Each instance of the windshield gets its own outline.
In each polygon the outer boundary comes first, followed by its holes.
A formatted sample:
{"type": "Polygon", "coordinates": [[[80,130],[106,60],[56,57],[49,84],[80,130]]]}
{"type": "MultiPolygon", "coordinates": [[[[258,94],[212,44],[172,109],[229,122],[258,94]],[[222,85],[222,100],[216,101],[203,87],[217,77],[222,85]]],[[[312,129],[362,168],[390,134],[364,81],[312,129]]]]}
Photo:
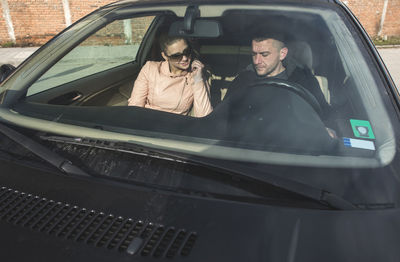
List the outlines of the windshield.
{"type": "MultiPolygon", "coordinates": [[[[3,113],[3,119],[28,127],[54,134],[132,143],[205,157],[256,163],[332,167],[376,167],[386,165],[392,161],[396,148],[390,114],[384,84],[377,69],[353,28],[337,10],[327,6],[234,6],[200,6],[201,16],[196,20],[217,22],[221,31],[218,36],[177,38],[163,42],[165,35],[175,22],[182,22],[185,8],[181,6],[164,6],[157,9],[135,8],[116,9],[80,29],[81,33],[61,44],[55,57],[42,56],[33,62],[42,64],[24,75],[30,80],[12,89],[27,90],[25,98],[13,106],[12,114],[3,113]]],[[[46,52],[51,46],[40,51],[46,52]]]]}

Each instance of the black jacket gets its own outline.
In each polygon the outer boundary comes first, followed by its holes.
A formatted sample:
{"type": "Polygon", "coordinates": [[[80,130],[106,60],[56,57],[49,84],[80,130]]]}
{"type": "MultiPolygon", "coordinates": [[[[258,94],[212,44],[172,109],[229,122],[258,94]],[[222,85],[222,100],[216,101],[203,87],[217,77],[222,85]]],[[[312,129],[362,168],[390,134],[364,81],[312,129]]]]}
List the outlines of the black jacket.
{"type": "MultiPolygon", "coordinates": [[[[313,76],[310,70],[298,67],[294,67],[286,70],[285,74],[280,74],[276,79],[282,79],[299,84],[311,93],[316,99],[319,103],[321,107],[322,111],[322,118],[327,119],[330,114],[331,110],[330,105],[327,103],[318,83],[317,79],[313,76]]],[[[251,65],[250,65],[238,75],[228,88],[225,98],[229,96],[234,92],[240,89],[245,88],[251,84],[256,81],[265,78],[258,76],[251,65]]],[[[272,80],[276,77],[271,77],[272,80]]]]}

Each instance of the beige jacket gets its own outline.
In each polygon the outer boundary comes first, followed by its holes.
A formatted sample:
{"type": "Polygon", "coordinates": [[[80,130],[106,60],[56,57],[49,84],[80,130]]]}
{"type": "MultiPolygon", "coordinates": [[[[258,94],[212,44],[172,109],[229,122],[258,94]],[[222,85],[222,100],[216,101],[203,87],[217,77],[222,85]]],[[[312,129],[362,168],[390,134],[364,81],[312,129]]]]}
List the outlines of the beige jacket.
{"type": "Polygon", "coordinates": [[[128,104],[131,106],[137,106],[179,114],[188,115],[193,106],[193,116],[198,117],[202,117],[207,115],[212,112],[212,108],[209,97],[209,85],[203,81],[194,82],[191,72],[185,72],[181,75],[174,75],[170,72],[168,62],[164,61],[162,62],[148,61],[141,70],[135,82],[128,104]]]}

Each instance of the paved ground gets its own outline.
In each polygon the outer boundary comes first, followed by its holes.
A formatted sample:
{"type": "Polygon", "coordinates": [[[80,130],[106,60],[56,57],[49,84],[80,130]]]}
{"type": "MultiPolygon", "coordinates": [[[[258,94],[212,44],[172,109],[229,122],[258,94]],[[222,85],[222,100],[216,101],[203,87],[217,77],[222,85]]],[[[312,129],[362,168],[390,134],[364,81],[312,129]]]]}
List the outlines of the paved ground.
{"type": "MultiPolygon", "coordinates": [[[[379,52],[381,55],[397,87],[400,89],[400,47],[395,48],[378,48],[379,52]]],[[[0,65],[3,64],[8,63],[16,66],[20,63],[37,49],[37,47],[29,47],[27,48],[0,48],[0,65]]]]}
{"type": "Polygon", "coordinates": [[[388,69],[398,89],[400,89],[400,47],[398,48],[378,48],[378,50],[388,69]]]}
{"type": "Polygon", "coordinates": [[[15,66],[19,65],[20,63],[35,51],[39,48],[35,47],[28,47],[26,48],[0,48],[0,65],[3,64],[11,64],[15,66]]]}

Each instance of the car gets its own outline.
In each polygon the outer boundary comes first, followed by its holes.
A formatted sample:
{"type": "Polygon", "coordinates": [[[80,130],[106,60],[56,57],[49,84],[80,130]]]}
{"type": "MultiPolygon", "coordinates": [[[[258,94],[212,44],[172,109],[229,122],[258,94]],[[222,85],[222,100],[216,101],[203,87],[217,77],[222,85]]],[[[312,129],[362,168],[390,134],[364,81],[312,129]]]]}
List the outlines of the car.
{"type": "MultiPolygon", "coordinates": [[[[199,1],[123,0],[102,7],[74,23],[45,44],[16,68],[5,67],[0,88],[0,234],[1,257],[3,261],[328,261],[400,261],[400,206],[399,108],[399,95],[385,65],[367,34],[350,10],[339,0],[229,0],[199,1]],[[210,87],[209,98],[213,111],[200,117],[128,105],[136,79],[147,61],[162,61],[159,39],[162,34],[185,37],[193,49],[193,55],[203,63],[203,77],[210,87]],[[258,28],[283,35],[286,55],[281,61],[285,71],[294,66],[316,81],[320,99],[311,92],[308,85],[277,77],[256,76],[254,81],[237,81],[244,72],[254,70],[258,54],[252,47],[252,37],[258,28]],[[239,90],[230,93],[235,84],[239,90]]],[[[271,53],[260,53],[266,59],[271,53]]]]}

